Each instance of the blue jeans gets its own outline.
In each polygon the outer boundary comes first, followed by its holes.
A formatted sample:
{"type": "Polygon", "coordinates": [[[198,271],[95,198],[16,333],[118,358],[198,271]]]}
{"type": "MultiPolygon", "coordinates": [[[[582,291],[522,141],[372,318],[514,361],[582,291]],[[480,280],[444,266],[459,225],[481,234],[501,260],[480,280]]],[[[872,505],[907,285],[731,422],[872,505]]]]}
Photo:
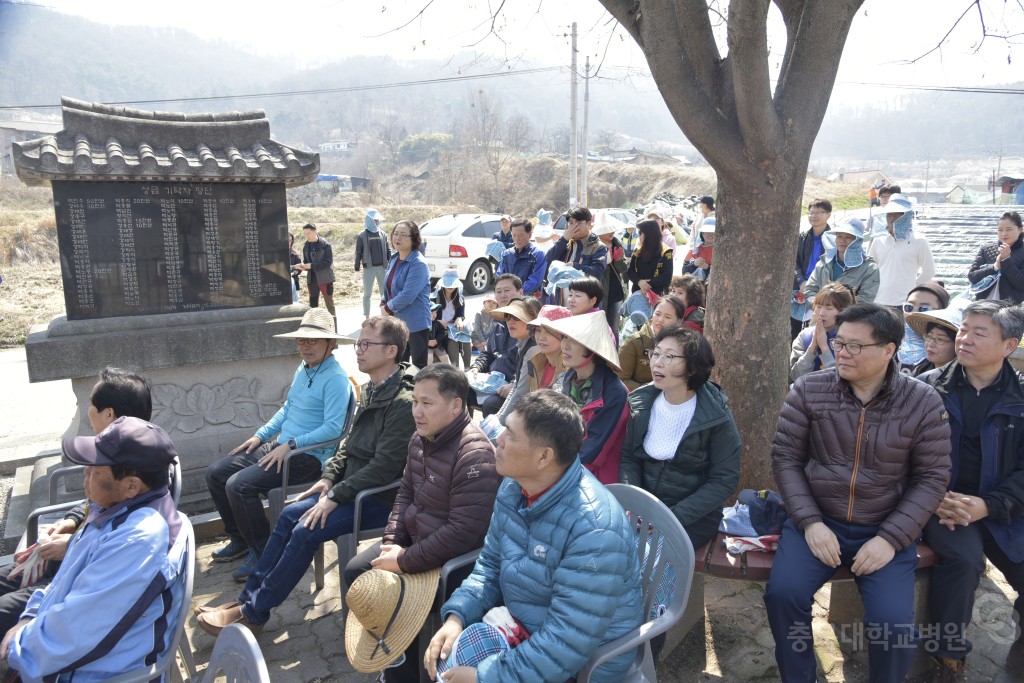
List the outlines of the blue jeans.
{"type": "MultiPolygon", "coordinates": [[[[776,644],[775,653],[782,681],[786,683],[801,682],[813,683],[816,679],[816,663],[813,646],[811,609],[814,595],[834,574],[835,569],[819,561],[811,552],[800,529],[789,519],[785,524],[764,596],[769,622],[776,644]]],[[[897,552],[888,564],[872,574],[854,577],[865,607],[864,636],[869,652],[869,679],[872,683],[903,682],[909,672],[917,652],[914,621],[914,585],[917,562],[916,544],[897,552]]],[[[842,566],[849,567],[861,546],[877,534],[877,528],[846,524],[825,517],[824,522],[836,535],[840,549],[842,566]]]]}
{"type": "MultiPolygon", "coordinates": [[[[310,565],[319,546],[323,543],[352,532],[354,512],[354,502],[342,504],[327,516],[327,525],[321,528],[319,523],[309,530],[298,519],[316,504],[317,496],[311,496],[285,507],[253,572],[249,577],[239,598],[245,618],[252,623],[263,624],[269,620],[271,609],[281,604],[300,581],[310,565]]],[[[382,527],[387,523],[390,511],[371,497],[363,502],[363,520],[368,528],[382,527]]]]}

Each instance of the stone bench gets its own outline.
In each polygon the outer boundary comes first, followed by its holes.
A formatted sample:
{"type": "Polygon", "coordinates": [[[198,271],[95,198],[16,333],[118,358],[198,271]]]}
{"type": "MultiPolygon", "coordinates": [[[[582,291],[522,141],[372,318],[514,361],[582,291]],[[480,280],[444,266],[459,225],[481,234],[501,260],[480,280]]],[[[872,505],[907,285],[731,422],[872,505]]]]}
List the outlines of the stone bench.
{"type": "MultiPolygon", "coordinates": [[[[724,541],[727,535],[719,532],[713,539],[695,551],[694,575],[687,607],[681,620],[666,636],[666,642],[660,658],[662,662],[676,648],[691,630],[704,621],[704,578],[708,575],[722,578],[764,583],[769,579],[774,559],[774,552],[749,552],[733,555],[727,552],[724,541]]],[[[830,624],[857,624],[863,622],[863,606],[852,574],[848,568],[840,567],[830,580],[831,586],[828,619],[830,624]]],[[[917,544],[918,566],[915,587],[915,616],[918,624],[928,623],[927,597],[930,584],[930,568],[938,563],[939,557],[930,547],[920,542],[917,544]]],[[[912,673],[919,672],[928,659],[922,651],[912,673]]]]}

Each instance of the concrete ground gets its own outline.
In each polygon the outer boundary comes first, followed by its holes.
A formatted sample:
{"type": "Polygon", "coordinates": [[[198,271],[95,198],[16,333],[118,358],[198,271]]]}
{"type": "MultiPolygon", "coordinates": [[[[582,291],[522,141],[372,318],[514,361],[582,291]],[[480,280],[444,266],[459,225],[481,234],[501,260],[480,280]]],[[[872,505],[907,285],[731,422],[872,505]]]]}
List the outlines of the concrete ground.
{"type": "MultiPolygon", "coordinates": [[[[773,653],[774,643],[765,618],[761,584],[712,578],[705,583],[706,617],[702,628],[697,626],[658,669],[659,681],[684,683],[695,681],[735,682],[779,680],[773,653]]],[[[316,592],[311,569],[289,599],[275,611],[266,629],[257,637],[274,681],[364,682],[376,677],[355,672],[345,659],[340,620],[340,596],[335,546],[328,543],[326,587],[316,592]]],[[[5,389],[0,395],[0,468],[34,458],[35,454],[58,447],[59,439],[75,413],[75,401],[68,381],[28,384],[23,349],[0,351],[0,379],[5,389]]],[[[1005,683],[1024,680],[1024,672],[1007,670],[1004,661],[1012,637],[1007,628],[1012,594],[999,572],[990,566],[982,584],[969,634],[976,648],[969,659],[967,681],[1005,683]]],[[[866,653],[853,651],[843,629],[827,624],[828,587],[817,596],[814,629],[818,657],[824,678],[830,681],[868,682],[866,653]]],[[[235,564],[212,564],[211,554],[224,540],[206,538],[199,541],[193,604],[219,604],[236,598],[240,588],[229,576],[235,564]]],[[[192,616],[186,626],[198,665],[206,665],[214,639],[198,629],[192,616]]],[[[341,310],[338,327],[345,333],[357,333],[362,317],[360,308],[341,310]]],[[[352,347],[343,347],[338,353],[343,366],[358,377],[352,347]]],[[[480,309],[482,297],[471,297],[467,307],[468,317],[480,309]]],[[[0,469],[5,476],[13,470],[0,469]]]]}

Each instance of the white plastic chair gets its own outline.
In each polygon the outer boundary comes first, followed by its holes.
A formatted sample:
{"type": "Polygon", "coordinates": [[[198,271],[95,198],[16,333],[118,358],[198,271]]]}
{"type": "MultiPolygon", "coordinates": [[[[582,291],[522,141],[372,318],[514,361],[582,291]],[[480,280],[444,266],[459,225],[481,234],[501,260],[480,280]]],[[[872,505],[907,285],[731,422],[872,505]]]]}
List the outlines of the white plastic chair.
{"type": "Polygon", "coordinates": [[[642,567],[642,613],[647,620],[632,631],[598,648],[577,677],[577,683],[588,683],[594,670],[614,658],[631,650],[636,650],[635,660],[621,681],[656,683],[655,662],[650,645],[651,639],[666,632],[682,618],[689,596],[695,562],[693,547],[682,525],[668,507],[647,491],[626,484],[611,484],[606,486],[630,516],[636,535],[638,552],[642,562],[647,555],[652,555],[642,567]],[[650,616],[659,585],[668,566],[672,566],[676,574],[676,587],[663,614],[653,619],[650,616]],[[658,545],[663,538],[663,546],[659,554],[658,545]]]}
{"type": "Polygon", "coordinates": [[[239,624],[230,624],[217,637],[202,683],[212,683],[222,674],[228,683],[270,683],[269,673],[259,645],[249,629],[239,624]]]}

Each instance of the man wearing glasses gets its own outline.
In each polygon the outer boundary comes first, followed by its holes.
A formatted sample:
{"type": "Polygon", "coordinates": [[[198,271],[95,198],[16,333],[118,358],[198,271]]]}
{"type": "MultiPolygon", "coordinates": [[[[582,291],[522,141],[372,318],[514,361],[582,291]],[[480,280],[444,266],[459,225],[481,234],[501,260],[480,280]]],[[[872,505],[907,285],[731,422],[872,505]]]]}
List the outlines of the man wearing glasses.
{"type": "Polygon", "coordinates": [[[825,199],[815,199],[808,206],[808,219],[811,229],[800,234],[797,249],[793,291],[793,303],[791,307],[791,340],[797,337],[804,325],[804,318],[810,307],[805,298],[804,293],[807,281],[821,257],[823,252],[822,235],[831,228],[828,223],[832,210],[832,203],[825,199]]]}
{"type": "Polygon", "coordinates": [[[773,470],[789,516],[783,531],[764,598],[776,646],[775,654],[783,681],[811,683],[817,679],[810,614],[815,593],[841,567],[849,568],[856,580],[865,607],[865,633],[869,654],[869,676],[871,682],[903,682],[915,659],[914,584],[917,562],[915,541],[943,498],[950,475],[950,427],[941,400],[932,387],[899,373],[894,358],[904,333],[903,320],[889,309],[875,304],[856,304],[839,313],[837,334],[830,344],[836,354],[836,371],[813,372],[797,379],[782,408],[772,450],[773,470]]]}
{"type": "MultiPolygon", "coordinates": [[[[339,438],[343,428],[349,400],[349,378],[332,354],[339,342],[356,343],[352,339],[336,333],[334,317],[323,309],[310,309],[305,313],[297,331],[276,336],[294,339],[302,361],[296,371],[285,402],[276,414],[251,437],[206,469],[206,482],[231,542],[213,553],[214,562],[228,562],[244,556],[246,561],[232,573],[236,581],[244,581],[252,572],[267,542],[270,531],[260,496],[281,485],[281,468],[289,451],[339,438]]],[[[289,463],[290,481],[297,483],[314,481],[320,474],[323,463],[332,455],[333,449],[325,448],[295,455],[289,463]]]]}
{"type": "MultiPolygon", "coordinates": [[[[237,601],[199,614],[200,626],[215,635],[229,624],[239,622],[251,626],[261,626],[269,620],[271,609],[281,604],[303,577],[319,546],[324,542],[352,532],[355,496],[362,490],[390,483],[402,475],[415,425],[412,415],[413,378],[408,365],[399,362],[407,345],[408,332],[404,323],[396,317],[376,316],[364,321],[356,348],[358,369],[369,376],[369,381],[361,387],[360,400],[349,434],[336,453],[326,464],[322,477],[283,511],[261,557],[237,601]]],[[[368,498],[363,504],[362,523],[369,528],[384,527],[396,497],[393,491],[368,498]]]]}

